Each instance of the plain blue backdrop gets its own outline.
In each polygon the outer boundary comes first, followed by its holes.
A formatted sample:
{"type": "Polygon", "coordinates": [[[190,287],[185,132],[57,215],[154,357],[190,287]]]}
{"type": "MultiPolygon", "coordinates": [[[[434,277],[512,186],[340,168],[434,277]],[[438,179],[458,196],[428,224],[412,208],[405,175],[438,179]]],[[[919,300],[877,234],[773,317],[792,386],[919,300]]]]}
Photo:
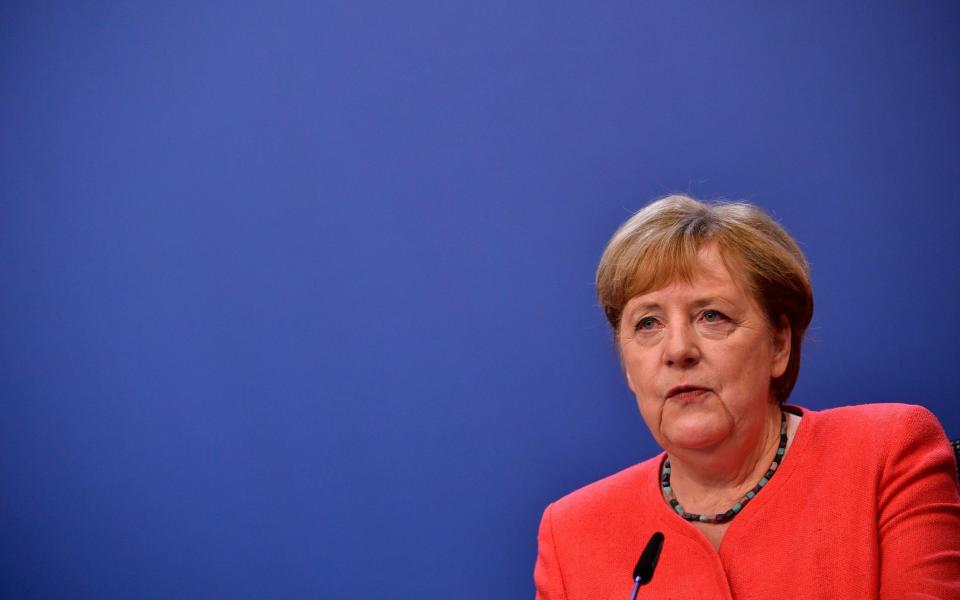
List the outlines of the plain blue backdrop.
{"type": "Polygon", "coordinates": [[[794,402],[812,408],[877,401],[908,401],[930,407],[953,437],[960,437],[955,347],[960,339],[957,186],[960,158],[960,11],[954,2],[608,2],[5,2],[0,8],[0,590],[2,598],[531,598],[538,518],[548,501],[657,452],[624,383],[591,285],[596,262],[613,229],[647,201],[670,192],[753,201],[772,213],[800,242],[811,262],[817,305],[794,402]]]}

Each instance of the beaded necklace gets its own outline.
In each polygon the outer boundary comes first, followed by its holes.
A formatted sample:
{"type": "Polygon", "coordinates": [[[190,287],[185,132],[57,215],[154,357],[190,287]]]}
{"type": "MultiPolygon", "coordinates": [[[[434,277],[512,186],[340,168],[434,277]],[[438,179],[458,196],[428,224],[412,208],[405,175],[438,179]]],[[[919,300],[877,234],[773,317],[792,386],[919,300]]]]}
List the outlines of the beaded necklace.
{"type": "Polygon", "coordinates": [[[684,519],[688,521],[697,521],[705,523],[725,523],[733,519],[743,508],[766,485],[776,472],[784,455],[787,442],[787,425],[785,412],[781,411],[780,442],[772,463],[767,471],[754,488],[746,493],[732,508],[724,513],[719,513],[711,516],[686,512],[675,497],[670,481],[671,468],[669,458],[664,461],[661,482],[662,488],[668,502],[675,511],[684,519]]]}

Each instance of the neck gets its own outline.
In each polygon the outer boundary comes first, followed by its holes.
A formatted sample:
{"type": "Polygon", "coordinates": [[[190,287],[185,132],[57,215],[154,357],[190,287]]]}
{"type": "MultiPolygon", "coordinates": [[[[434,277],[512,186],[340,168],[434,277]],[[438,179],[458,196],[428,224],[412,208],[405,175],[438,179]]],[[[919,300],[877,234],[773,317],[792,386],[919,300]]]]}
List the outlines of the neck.
{"type": "Polygon", "coordinates": [[[752,488],[768,469],[779,445],[781,420],[781,407],[773,403],[759,426],[752,431],[743,432],[739,437],[734,436],[715,447],[693,450],[683,450],[669,453],[672,470],[671,482],[678,498],[687,510],[694,512],[713,510],[719,506],[726,510],[731,499],[735,500],[752,488]]]}

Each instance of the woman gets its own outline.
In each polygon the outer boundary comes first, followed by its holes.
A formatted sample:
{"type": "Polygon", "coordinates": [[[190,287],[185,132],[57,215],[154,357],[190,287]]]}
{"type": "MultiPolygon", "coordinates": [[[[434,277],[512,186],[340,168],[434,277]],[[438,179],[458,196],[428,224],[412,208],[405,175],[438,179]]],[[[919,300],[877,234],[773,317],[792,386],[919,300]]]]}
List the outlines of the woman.
{"type": "Polygon", "coordinates": [[[642,418],[664,453],[577,491],[548,506],[541,520],[535,578],[538,600],[625,599],[631,594],[633,567],[646,541],[658,530],[666,536],[655,575],[639,596],[659,599],[960,598],[960,503],[952,451],[934,415],[918,406],[881,404],[812,411],[785,404],[798,376],[802,338],[812,316],[813,300],[807,264],[796,242],[761,210],[746,204],[706,205],[684,196],[671,196],[653,203],[629,219],[614,235],[601,258],[596,281],[599,300],[612,328],[629,388],[635,394],[642,418]]]}

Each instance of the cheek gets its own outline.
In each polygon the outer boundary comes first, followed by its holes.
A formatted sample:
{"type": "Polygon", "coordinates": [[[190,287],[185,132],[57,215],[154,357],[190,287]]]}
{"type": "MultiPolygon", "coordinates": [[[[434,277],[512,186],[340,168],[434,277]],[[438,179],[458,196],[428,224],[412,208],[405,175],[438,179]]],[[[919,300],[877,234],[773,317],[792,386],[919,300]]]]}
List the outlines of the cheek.
{"type": "Polygon", "coordinates": [[[643,400],[638,397],[637,404],[642,419],[650,430],[654,431],[658,429],[663,409],[663,404],[650,399],[643,400]]]}
{"type": "Polygon", "coordinates": [[[633,349],[627,349],[621,348],[621,363],[630,389],[637,393],[641,393],[644,389],[651,379],[648,362],[642,354],[637,352],[633,349]]]}
{"type": "Polygon", "coordinates": [[[645,421],[649,422],[652,417],[659,419],[659,413],[662,408],[662,404],[657,394],[654,374],[645,365],[636,362],[629,364],[625,370],[628,387],[633,394],[637,405],[645,421]]]}
{"type": "Polygon", "coordinates": [[[771,367],[773,358],[771,348],[761,342],[740,348],[735,352],[728,352],[724,370],[730,375],[727,381],[752,397],[754,392],[764,392],[769,388],[771,377],[771,367]]]}

